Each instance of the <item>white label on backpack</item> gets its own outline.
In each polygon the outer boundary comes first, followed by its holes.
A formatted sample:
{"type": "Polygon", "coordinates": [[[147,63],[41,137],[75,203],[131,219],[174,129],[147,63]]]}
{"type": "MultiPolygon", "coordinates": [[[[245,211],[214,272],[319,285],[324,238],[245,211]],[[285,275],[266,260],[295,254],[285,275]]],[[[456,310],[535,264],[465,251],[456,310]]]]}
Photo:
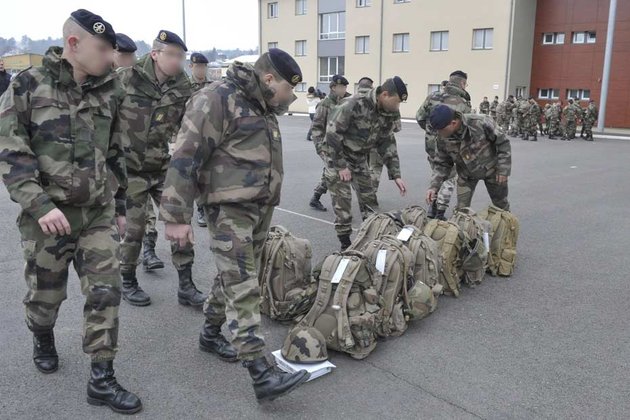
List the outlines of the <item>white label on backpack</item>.
{"type": "Polygon", "coordinates": [[[397,237],[397,239],[402,241],[405,242],[409,240],[413,232],[413,231],[411,228],[405,227],[400,232],[397,237]]]}
{"type": "Polygon", "coordinates": [[[382,274],[384,274],[385,270],[386,258],[387,254],[387,250],[379,250],[377,256],[375,266],[378,271],[382,274]]]}
{"type": "Polygon", "coordinates": [[[350,260],[349,258],[343,258],[339,264],[331,280],[331,284],[335,284],[339,283],[346,269],[349,264],[350,260]]]}
{"type": "Polygon", "coordinates": [[[489,234],[488,232],[484,232],[483,235],[483,241],[485,246],[487,250],[490,250],[490,247],[489,234]]]}

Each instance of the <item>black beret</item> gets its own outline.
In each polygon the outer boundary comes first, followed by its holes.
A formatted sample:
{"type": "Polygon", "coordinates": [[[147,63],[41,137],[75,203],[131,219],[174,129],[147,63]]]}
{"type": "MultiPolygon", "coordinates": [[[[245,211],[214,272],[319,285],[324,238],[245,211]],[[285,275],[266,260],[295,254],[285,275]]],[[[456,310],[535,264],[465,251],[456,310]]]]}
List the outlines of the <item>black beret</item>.
{"type": "Polygon", "coordinates": [[[286,52],[277,48],[271,48],[268,53],[271,63],[280,76],[293,86],[295,86],[302,81],[302,73],[300,68],[296,61],[286,52]]]}
{"type": "Polygon", "coordinates": [[[399,97],[400,97],[401,101],[406,101],[408,97],[407,87],[403,81],[399,76],[396,76],[392,79],[399,97]]]}
{"type": "Polygon", "coordinates": [[[460,70],[457,70],[453,72],[448,76],[451,77],[460,77],[467,80],[467,73],[464,72],[460,70]]]}
{"type": "Polygon", "coordinates": [[[370,77],[364,76],[365,77],[360,77],[362,78],[358,81],[360,82],[366,80],[364,81],[369,81],[372,85],[374,82],[370,77]]]}
{"type": "Polygon", "coordinates": [[[116,48],[116,34],[111,24],[102,19],[102,17],[91,12],[85,9],[79,9],[71,13],[71,18],[84,29],[92,35],[102,38],[111,43],[112,47],[116,48]]]}
{"type": "Polygon", "coordinates": [[[344,77],[340,75],[334,75],[332,78],[332,84],[348,86],[349,84],[348,80],[344,77]]]}
{"type": "Polygon", "coordinates": [[[176,34],[172,32],[165,30],[161,30],[158,34],[156,40],[164,44],[170,44],[180,46],[184,51],[188,51],[186,45],[182,39],[176,34]]]}
{"type": "Polygon", "coordinates": [[[190,59],[191,63],[200,64],[205,64],[209,63],[209,62],[205,55],[196,52],[192,54],[191,55],[190,59]]]}
{"type": "Polygon", "coordinates": [[[116,37],[117,49],[119,52],[126,53],[132,53],[136,51],[137,47],[135,43],[131,38],[126,35],[122,33],[116,33],[116,37]]]}
{"type": "Polygon", "coordinates": [[[441,104],[433,108],[430,115],[429,120],[431,127],[436,130],[440,130],[444,128],[453,120],[455,115],[455,111],[451,108],[445,105],[441,104]]]}

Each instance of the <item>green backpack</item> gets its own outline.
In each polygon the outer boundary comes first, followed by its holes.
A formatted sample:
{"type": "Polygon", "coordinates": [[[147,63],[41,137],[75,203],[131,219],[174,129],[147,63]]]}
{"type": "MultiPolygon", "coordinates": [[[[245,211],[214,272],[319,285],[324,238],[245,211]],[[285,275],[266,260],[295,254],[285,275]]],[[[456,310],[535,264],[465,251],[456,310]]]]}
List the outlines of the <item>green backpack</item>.
{"type": "Polygon", "coordinates": [[[330,255],[312,272],[318,281],[318,290],[313,306],[298,325],[308,327],[315,327],[324,336],[328,348],[345,353],[356,359],[365,359],[376,347],[381,310],[380,280],[373,265],[361,252],[351,250],[330,255]]]}
{"type": "Polygon", "coordinates": [[[444,288],[444,293],[458,297],[460,293],[460,273],[462,261],[462,250],[465,239],[464,234],[460,229],[458,225],[450,221],[444,221],[436,219],[431,219],[424,228],[424,234],[437,242],[440,253],[442,265],[440,272],[440,283],[444,288]]]}
{"type": "Polygon", "coordinates": [[[261,292],[261,312],[267,315],[272,319],[282,321],[292,320],[305,313],[309,310],[315,297],[317,286],[311,274],[311,262],[312,254],[311,245],[308,240],[294,237],[286,228],[280,226],[272,226],[270,230],[262,251],[259,275],[259,284],[261,292]]]}
{"type": "Polygon", "coordinates": [[[386,213],[373,213],[364,220],[359,229],[356,236],[351,245],[348,249],[361,250],[366,244],[372,240],[377,239],[385,235],[394,235],[400,230],[393,215],[386,213]]]}
{"type": "Polygon", "coordinates": [[[463,249],[460,276],[461,281],[468,285],[473,286],[481,283],[483,279],[487,266],[488,256],[488,250],[485,245],[484,236],[489,234],[491,228],[489,223],[480,217],[470,208],[462,208],[456,210],[453,214],[450,220],[458,225],[463,232],[465,237],[463,249]]]}
{"type": "Polygon", "coordinates": [[[511,212],[503,210],[492,205],[478,214],[479,216],[491,224],[490,243],[490,254],[488,260],[488,270],[492,275],[507,276],[512,276],[516,262],[517,251],[516,250],[520,227],[518,219],[511,212]]]}
{"type": "Polygon", "coordinates": [[[408,326],[405,317],[405,303],[402,296],[407,295],[408,288],[412,287],[415,282],[413,278],[413,269],[415,265],[414,254],[400,241],[394,236],[385,235],[381,238],[370,241],[361,251],[376,270],[377,278],[376,289],[381,299],[381,310],[377,327],[377,334],[382,337],[402,335],[408,326]]]}

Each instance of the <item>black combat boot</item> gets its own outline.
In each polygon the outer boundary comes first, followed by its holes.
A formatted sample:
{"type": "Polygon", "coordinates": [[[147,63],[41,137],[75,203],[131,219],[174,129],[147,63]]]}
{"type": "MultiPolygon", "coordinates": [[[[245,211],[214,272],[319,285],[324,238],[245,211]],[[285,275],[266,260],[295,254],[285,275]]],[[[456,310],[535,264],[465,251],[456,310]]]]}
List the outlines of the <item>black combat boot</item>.
{"type": "Polygon", "coordinates": [[[434,200],[430,207],[428,208],[427,217],[429,219],[433,219],[436,217],[437,211],[437,201],[434,200]]]}
{"type": "Polygon", "coordinates": [[[203,207],[199,206],[197,210],[198,210],[198,215],[197,222],[198,226],[203,227],[207,227],[207,223],[205,217],[205,213],[203,207]]]}
{"type": "Polygon", "coordinates": [[[307,371],[301,370],[293,374],[284,372],[269,363],[265,357],[261,357],[252,361],[244,361],[243,366],[247,368],[253,380],[253,386],[257,400],[260,402],[267,400],[271,401],[281,396],[289,393],[309,379],[310,375],[307,371]]]}
{"type": "Polygon", "coordinates": [[[190,264],[178,271],[179,281],[179,287],[177,295],[179,304],[186,306],[202,307],[208,297],[198,290],[192,280],[192,268],[190,264]]]}
{"type": "Polygon", "coordinates": [[[144,235],[143,242],[143,266],[145,271],[149,271],[164,268],[164,262],[157,256],[155,252],[155,248],[157,236],[157,232],[149,232],[144,235]]]}
{"type": "Polygon", "coordinates": [[[338,238],[341,244],[341,251],[345,251],[351,244],[350,235],[348,234],[344,235],[339,235],[338,238]]]}
{"type": "Polygon", "coordinates": [[[530,141],[537,141],[537,136],[538,135],[534,134],[533,139],[530,141]]]}
{"type": "Polygon", "coordinates": [[[133,414],[141,411],[143,407],[139,398],[133,393],[127,391],[119,384],[114,376],[113,361],[105,362],[93,362],[91,365],[91,377],[88,383],[87,392],[87,402],[92,405],[100,406],[105,405],[109,406],[114,412],[125,414],[133,414]]]}
{"type": "Polygon", "coordinates": [[[33,334],[33,360],[35,365],[40,372],[48,374],[58,371],[58,355],[55,346],[53,329],[43,332],[38,332],[33,334]]]}
{"type": "Polygon", "coordinates": [[[315,192],[312,197],[309,203],[310,207],[319,211],[327,211],[327,208],[321,203],[320,199],[322,195],[323,194],[315,192]]]}
{"type": "Polygon", "coordinates": [[[148,306],[151,302],[150,297],[143,290],[139,285],[136,276],[135,270],[130,272],[122,272],[122,298],[130,304],[136,306],[148,306]]]}
{"type": "Polygon", "coordinates": [[[202,351],[215,354],[222,360],[228,362],[235,362],[238,360],[237,349],[225,338],[221,332],[221,326],[216,326],[211,324],[206,320],[202,328],[199,338],[199,347],[202,351]]]}

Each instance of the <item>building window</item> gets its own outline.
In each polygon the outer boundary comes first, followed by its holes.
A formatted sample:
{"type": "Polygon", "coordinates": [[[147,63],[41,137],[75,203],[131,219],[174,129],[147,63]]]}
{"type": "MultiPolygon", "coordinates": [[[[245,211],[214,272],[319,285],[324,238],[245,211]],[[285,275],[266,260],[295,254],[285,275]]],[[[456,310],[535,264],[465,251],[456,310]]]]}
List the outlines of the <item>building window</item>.
{"type": "Polygon", "coordinates": [[[278,3],[276,2],[272,2],[274,3],[268,3],[268,18],[277,18],[278,16],[278,3]]]}
{"type": "Polygon", "coordinates": [[[516,96],[519,97],[526,97],[527,95],[527,87],[523,86],[517,86],[515,92],[516,96]]]}
{"type": "Polygon", "coordinates": [[[295,0],[295,14],[298,15],[306,15],[307,11],[307,0],[295,0]]]}
{"type": "Polygon", "coordinates": [[[433,93],[440,91],[441,85],[442,84],[430,84],[428,85],[427,94],[430,95],[433,93]]]}
{"type": "Polygon", "coordinates": [[[294,89],[295,92],[306,92],[307,90],[307,84],[304,82],[297,84],[294,89]]]}
{"type": "Polygon", "coordinates": [[[432,51],[448,51],[449,31],[437,31],[435,32],[431,32],[430,39],[430,44],[431,42],[430,49],[432,51]]]}
{"type": "Polygon", "coordinates": [[[545,45],[564,44],[565,36],[565,34],[556,32],[557,33],[544,33],[543,36],[543,44],[545,45]]]}
{"type": "Polygon", "coordinates": [[[567,89],[567,94],[566,99],[583,100],[589,100],[590,98],[590,89],[567,89]]]}
{"type": "Polygon", "coordinates": [[[356,0],[356,7],[359,8],[366,7],[370,7],[372,3],[372,0],[356,0]]]}
{"type": "Polygon", "coordinates": [[[268,50],[274,48],[278,48],[278,42],[268,42],[268,50]]]}
{"type": "Polygon", "coordinates": [[[319,40],[340,39],[345,39],[345,12],[339,12],[335,13],[321,14],[320,17],[320,33],[319,40]]]}
{"type": "Polygon", "coordinates": [[[365,54],[369,53],[369,41],[370,37],[368,36],[357,36],[355,39],[355,53],[358,54],[365,54]]]}
{"type": "Polygon", "coordinates": [[[333,76],[338,74],[343,75],[345,71],[345,57],[342,56],[338,57],[319,57],[319,82],[331,82],[333,76]]]}
{"type": "Polygon", "coordinates": [[[297,40],[299,41],[295,41],[295,56],[306,56],[306,40],[297,40]]]}
{"type": "Polygon", "coordinates": [[[575,44],[583,44],[585,43],[592,44],[596,42],[596,33],[592,31],[585,31],[581,32],[573,32],[572,42],[575,44]]]}
{"type": "Polygon", "coordinates": [[[476,50],[491,49],[493,48],[493,28],[486,28],[482,29],[473,29],[473,46],[472,48],[476,50]]]}
{"type": "Polygon", "coordinates": [[[558,99],[559,97],[559,89],[542,88],[538,90],[538,98],[541,99],[558,99]]]}
{"type": "Polygon", "coordinates": [[[401,33],[393,35],[393,52],[401,53],[402,52],[409,52],[409,33],[401,33]]]}

